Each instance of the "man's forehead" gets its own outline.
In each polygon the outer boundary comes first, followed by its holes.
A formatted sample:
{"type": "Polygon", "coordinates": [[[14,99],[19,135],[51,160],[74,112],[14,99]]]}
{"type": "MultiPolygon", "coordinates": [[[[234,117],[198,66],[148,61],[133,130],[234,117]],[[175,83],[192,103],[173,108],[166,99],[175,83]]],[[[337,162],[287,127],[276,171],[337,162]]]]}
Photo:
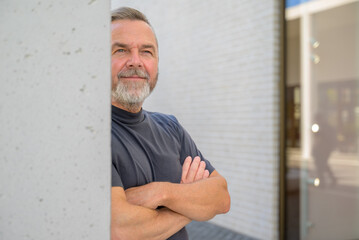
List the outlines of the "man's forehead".
{"type": "Polygon", "coordinates": [[[155,38],[155,35],[150,25],[149,25],[145,22],[137,20],[116,20],[111,23],[111,30],[112,34],[120,33],[125,34],[123,33],[132,34],[139,34],[141,35],[146,34],[154,38],[155,38]]]}
{"type": "Polygon", "coordinates": [[[142,21],[136,20],[116,20],[111,23],[111,27],[112,45],[116,43],[120,43],[134,45],[153,45],[156,50],[158,47],[157,40],[151,26],[146,23],[142,21]]]}

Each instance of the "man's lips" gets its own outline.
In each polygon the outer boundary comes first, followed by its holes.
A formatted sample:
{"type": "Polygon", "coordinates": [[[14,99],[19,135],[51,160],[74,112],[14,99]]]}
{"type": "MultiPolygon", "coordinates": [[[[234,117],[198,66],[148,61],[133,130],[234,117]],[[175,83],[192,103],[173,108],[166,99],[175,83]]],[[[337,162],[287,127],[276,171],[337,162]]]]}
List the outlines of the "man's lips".
{"type": "Polygon", "coordinates": [[[120,78],[131,80],[140,80],[147,79],[145,77],[141,77],[137,75],[132,75],[134,76],[121,76],[120,78]]]}

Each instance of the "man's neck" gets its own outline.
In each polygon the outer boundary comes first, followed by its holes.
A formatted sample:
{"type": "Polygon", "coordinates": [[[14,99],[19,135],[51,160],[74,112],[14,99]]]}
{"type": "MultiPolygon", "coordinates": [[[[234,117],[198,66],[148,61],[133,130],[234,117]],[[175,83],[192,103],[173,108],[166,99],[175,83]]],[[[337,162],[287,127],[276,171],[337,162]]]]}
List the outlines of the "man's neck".
{"type": "Polygon", "coordinates": [[[125,105],[112,101],[112,105],[125,111],[133,113],[137,113],[141,110],[142,106],[142,102],[141,104],[127,104],[125,105]]]}

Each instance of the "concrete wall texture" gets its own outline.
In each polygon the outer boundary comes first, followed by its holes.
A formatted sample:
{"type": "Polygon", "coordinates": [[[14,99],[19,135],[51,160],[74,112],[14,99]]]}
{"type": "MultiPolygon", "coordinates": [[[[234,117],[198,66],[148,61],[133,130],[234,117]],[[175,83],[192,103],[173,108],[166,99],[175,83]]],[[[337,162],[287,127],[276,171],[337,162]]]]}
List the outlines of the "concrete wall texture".
{"type": "Polygon", "coordinates": [[[94,239],[110,239],[110,168],[111,164],[110,143],[110,32],[109,24],[110,3],[106,1],[88,0],[73,1],[37,0],[2,0],[0,6],[0,140],[0,240],[94,239]]]}
{"type": "Polygon", "coordinates": [[[178,118],[194,139],[204,155],[209,159],[220,173],[225,176],[228,182],[232,200],[231,210],[228,214],[215,217],[212,222],[259,239],[278,239],[279,179],[279,98],[280,60],[279,56],[280,43],[281,1],[275,0],[262,1],[234,0],[219,1],[215,0],[173,0],[169,1],[159,0],[144,1],[136,0],[112,0],[112,9],[122,6],[135,7],[146,14],[154,28],[158,38],[160,55],[159,80],[157,87],[145,104],[145,109],[173,114],[178,118]]]}

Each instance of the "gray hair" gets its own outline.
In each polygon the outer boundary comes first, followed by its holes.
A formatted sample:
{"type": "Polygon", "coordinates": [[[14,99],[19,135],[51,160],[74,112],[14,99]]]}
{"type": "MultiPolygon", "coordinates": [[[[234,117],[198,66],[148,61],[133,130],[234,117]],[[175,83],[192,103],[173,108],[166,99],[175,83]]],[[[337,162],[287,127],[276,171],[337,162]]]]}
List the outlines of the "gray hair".
{"type": "Polygon", "coordinates": [[[137,20],[142,21],[146,23],[150,26],[151,26],[147,18],[144,14],[137,10],[132,8],[126,7],[122,7],[117,9],[116,9],[111,12],[111,22],[118,20],[137,20]]]}
{"type": "Polygon", "coordinates": [[[142,21],[148,24],[152,30],[155,36],[157,46],[158,48],[158,42],[157,37],[153,28],[145,15],[141,12],[133,8],[127,7],[121,7],[117,9],[116,9],[111,12],[111,22],[113,22],[117,20],[135,20],[142,21]]]}

